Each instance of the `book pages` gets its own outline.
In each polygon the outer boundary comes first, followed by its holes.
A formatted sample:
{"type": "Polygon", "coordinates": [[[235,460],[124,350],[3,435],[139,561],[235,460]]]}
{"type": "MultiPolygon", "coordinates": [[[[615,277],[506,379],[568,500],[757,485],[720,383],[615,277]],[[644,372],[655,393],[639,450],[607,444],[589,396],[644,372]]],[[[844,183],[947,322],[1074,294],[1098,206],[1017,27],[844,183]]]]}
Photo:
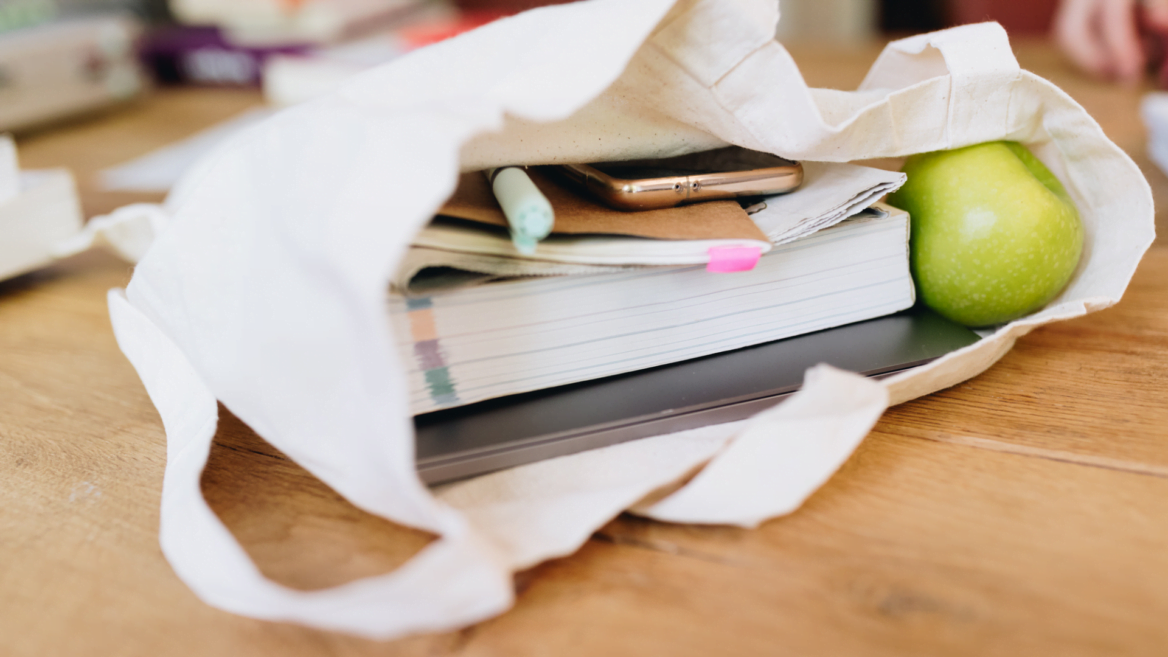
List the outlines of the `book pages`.
{"type": "Polygon", "coordinates": [[[553,277],[493,283],[439,294],[391,295],[388,310],[409,382],[412,415],[508,395],[600,378],[736,349],[885,315],[910,307],[915,300],[907,256],[908,217],[903,211],[881,214],[864,215],[777,248],[746,273],[711,275],[704,267],[656,268],[587,276],[553,277]]]}

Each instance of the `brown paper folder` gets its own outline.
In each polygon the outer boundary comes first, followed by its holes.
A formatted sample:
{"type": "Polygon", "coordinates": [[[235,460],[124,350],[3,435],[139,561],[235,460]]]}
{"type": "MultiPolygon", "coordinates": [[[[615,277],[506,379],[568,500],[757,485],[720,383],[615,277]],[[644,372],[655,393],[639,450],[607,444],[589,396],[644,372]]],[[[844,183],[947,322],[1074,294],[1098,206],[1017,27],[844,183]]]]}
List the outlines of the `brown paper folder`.
{"type": "MultiPolygon", "coordinates": [[[[554,234],[600,234],[623,235],[665,240],[703,240],[740,239],[770,242],[736,201],[715,201],[640,212],[624,212],[611,209],[566,187],[562,181],[542,168],[527,168],[526,172],[548,199],[555,212],[554,234]]],[[[440,210],[441,215],[506,227],[506,219],[491,190],[485,175],[481,172],[463,173],[455,193],[440,210]]]]}

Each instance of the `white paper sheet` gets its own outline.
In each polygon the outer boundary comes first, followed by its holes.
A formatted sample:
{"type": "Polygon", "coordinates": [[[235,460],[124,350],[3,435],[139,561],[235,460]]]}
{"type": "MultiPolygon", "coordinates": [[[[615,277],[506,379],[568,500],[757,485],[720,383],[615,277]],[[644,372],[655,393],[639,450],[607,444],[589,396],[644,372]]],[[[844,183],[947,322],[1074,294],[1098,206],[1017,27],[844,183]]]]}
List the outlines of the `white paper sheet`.
{"type": "Polygon", "coordinates": [[[766,207],[751,217],[776,245],[790,242],[833,225],[871,205],[882,197],[900,188],[906,179],[904,174],[869,167],[838,163],[804,162],[804,182],[798,193],[768,198],[766,207]]]}
{"type": "Polygon", "coordinates": [[[271,116],[274,110],[266,108],[256,108],[212,126],[187,138],[155,150],[142,156],[116,166],[102,170],[99,174],[98,183],[101,188],[110,191],[123,191],[157,193],[168,192],[191,166],[214,151],[217,147],[241,131],[271,116]]]}

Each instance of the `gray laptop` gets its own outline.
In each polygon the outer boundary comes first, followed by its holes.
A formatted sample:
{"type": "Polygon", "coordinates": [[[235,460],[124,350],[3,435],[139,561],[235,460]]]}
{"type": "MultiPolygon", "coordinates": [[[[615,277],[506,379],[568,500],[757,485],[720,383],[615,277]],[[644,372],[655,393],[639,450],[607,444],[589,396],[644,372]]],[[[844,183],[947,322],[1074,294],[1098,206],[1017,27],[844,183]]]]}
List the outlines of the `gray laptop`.
{"type": "Polygon", "coordinates": [[[434,484],[645,437],[747,418],[799,389],[806,369],[821,362],[874,377],[886,376],[924,364],[978,340],[978,335],[923,308],[898,314],[692,360],[601,379],[500,398],[415,416],[417,468],[423,481],[434,484]]]}

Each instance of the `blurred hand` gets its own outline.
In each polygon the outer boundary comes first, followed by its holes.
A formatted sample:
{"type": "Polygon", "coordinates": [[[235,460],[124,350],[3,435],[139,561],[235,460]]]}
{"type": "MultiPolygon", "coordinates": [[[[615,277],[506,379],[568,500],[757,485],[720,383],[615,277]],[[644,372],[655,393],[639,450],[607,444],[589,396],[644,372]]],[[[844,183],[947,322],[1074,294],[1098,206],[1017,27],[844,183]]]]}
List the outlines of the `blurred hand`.
{"type": "Polygon", "coordinates": [[[1067,56],[1083,69],[1099,77],[1133,83],[1141,77],[1146,64],[1140,29],[1141,24],[1153,32],[1168,34],[1168,0],[1062,0],[1054,21],[1054,32],[1058,43],[1067,56]]]}

